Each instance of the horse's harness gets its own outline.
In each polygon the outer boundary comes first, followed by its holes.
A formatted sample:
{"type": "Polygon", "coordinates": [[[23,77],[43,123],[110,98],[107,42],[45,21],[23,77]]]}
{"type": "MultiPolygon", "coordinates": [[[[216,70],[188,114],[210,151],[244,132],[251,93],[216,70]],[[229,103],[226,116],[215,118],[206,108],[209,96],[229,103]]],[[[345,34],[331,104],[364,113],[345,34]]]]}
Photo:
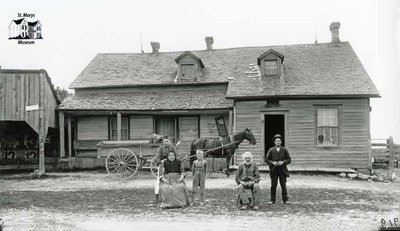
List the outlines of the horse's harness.
{"type": "MultiPolygon", "coordinates": [[[[224,138],[220,137],[221,147],[225,146],[224,145],[232,143],[232,145],[237,145],[235,144],[239,141],[235,141],[234,135],[229,135],[229,139],[228,143],[224,144],[223,143],[223,139],[224,138]]],[[[221,153],[222,151],[222,156],[225,156],[225,149],[228,149],[226,148],[222,148],[221,153]]],[[[229,147],[230,149],[230,146],[229,147]]]]}

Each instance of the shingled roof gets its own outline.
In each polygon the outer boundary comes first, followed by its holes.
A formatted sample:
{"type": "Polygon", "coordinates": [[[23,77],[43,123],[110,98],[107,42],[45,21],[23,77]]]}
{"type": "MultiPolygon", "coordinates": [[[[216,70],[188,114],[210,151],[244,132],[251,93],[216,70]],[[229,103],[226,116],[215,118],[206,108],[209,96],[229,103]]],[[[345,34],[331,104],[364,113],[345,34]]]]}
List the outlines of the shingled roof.
{"type": "MultiPolygon", "coordinates": [[[[347,96],[378,97],[379,93],[366,72],[351,46],[348,42],[340,42],[337,47],[330,43],[319,44],[249,47],[211,50],[189,51],[194,55],[201,59],[205,67],[198,83],[224,82],[229,81],[229,85],[226,97],[231,98],[293,96],[347,96]],[[279,77],[261,77],[257,59],[261,55],[271,49],[285,56],[283,64],[283,74],[279,77]]],[[[98,54],[72,83],[69,87],[74,89],[83,88],[152,85],[166,84],[177,85],[181,83],[173,83],[177,73],[177,66],[174,59],[184,52],[160,52],[159,54],[121,53],[98,54]]]]}
{"type": "Polygon", "coordinates": [[[229,109],[233,108],[233,100],[226,99],[226,83],[224,89],[210,89],[205,92],[204,89],[198,90],[184,90],[177,88],[164,91],[149,91],[130,93],[106,93],[86,94],[76,95],[65,100],[58,108],[60,110],[122,110],[145,111],[170,110],[212,110],[229,109]]]}

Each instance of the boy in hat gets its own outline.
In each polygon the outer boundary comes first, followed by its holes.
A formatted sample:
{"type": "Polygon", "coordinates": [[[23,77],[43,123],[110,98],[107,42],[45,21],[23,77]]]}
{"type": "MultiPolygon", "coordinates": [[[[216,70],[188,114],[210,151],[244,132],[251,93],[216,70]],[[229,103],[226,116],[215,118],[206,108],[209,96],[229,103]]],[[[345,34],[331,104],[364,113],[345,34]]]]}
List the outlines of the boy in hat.
{"type": "Polygon", "coordinates": [[[286,166],[291,163],[291,159],[288,150],[282,146],[281,147],[282,141],[282,137],[280,134],[277,134],[273,137],[273,141],[276,146],[269,149],[266,155],[265,161],[269,166],[270,170],[271,186],[271,200],[268,204],[275,204],[276,200],[276,191],[278,180],[279,179],[282,191],[282,199],[285,204],[290,204],[287,193],[286,184],[286,180],[289,176],[289,172],[286,166]]]}

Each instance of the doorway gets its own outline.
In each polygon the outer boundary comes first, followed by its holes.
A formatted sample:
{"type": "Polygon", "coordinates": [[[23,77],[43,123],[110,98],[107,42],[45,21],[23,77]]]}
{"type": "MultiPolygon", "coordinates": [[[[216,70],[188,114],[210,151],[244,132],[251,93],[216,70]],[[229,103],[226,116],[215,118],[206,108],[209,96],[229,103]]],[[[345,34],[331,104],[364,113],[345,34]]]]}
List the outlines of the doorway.
{"type": "Polygon", "coordinates": [[[267,114],[264,119],[265,123],[264,124],[264,136],[265,152],[267,152],[270,148],[275,146],[273,141],[272,140],[275,134],[280,134],[283,138],[282,142],[282,146],[285,146],[285,118],[283,114],[267,114]]]}

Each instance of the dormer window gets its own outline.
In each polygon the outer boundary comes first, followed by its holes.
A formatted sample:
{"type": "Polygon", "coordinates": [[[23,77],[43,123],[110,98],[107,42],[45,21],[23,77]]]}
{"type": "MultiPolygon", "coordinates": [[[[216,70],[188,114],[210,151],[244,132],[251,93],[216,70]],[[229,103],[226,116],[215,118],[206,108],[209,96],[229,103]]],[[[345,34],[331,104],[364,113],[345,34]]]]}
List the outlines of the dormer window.
{"type": "Polygon", "coordinates": [[[265,60],[264,66],[265,68],[265,75],[269,76],[278,75],[278,61],[276,60],[265,60]]]}
{"type": "Polygon", "coordinates": [[[199,58],[192,53],[188,51],[186,51],[176,58],[175,60],[178,65],[176,82],[195,82],[200,80],[202,74],[202,70],[204,67],[204,65],[200,58],[199,58]]]}
{"type": "Polygon", "coordinates": [[[258,64],[260,67],[262,77],[263,76],[280,76],[282,72],[283,68],[283,62],[284,56],[277,52],[271,49],[266,52],[259,57],[258,58],[258,64]]]}
{"type": "Polygon", "coordinates": [[[181,79],[191,80],[194,79],[195,75],[195,73],[194,64],[181,64],[181,79]]]}

